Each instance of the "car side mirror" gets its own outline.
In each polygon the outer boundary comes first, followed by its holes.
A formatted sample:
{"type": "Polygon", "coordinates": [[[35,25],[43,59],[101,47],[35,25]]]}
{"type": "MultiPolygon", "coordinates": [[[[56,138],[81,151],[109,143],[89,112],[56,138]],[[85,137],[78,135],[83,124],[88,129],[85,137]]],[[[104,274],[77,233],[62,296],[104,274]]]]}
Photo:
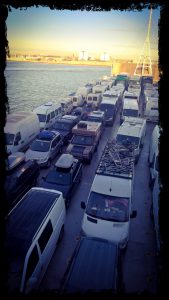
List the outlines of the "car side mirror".
{"type": "Polygon", "coordinates": [[[137,211],[135,210],[134,209],[130,215],[130,218],[135,218],[137,215],[137,211]]]}
{"type": "Polygon", "coordinates": [[[143,148],[143,144],[140,144],[140,148],[143,148]]]}
{"type": "Polygon", "coordinates": [[[86,208],[86,206],[85,202],[81,202],[81,208],[84,209],[86,208]]]}

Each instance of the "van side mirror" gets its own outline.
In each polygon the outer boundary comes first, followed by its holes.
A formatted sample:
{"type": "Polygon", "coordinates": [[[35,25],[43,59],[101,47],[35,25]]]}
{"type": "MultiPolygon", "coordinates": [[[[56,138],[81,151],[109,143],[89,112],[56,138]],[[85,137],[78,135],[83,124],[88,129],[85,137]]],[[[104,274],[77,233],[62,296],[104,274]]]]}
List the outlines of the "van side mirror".
{"type": "Polygon", "coordinates": [[[15,147],[16,146],[20,143],[19,142],[17,139],[14,143],[15,147]]]}
{"type": "Polygon", "coordinates": [[[137,215],[137,211],[135,210],[134,209],[130,215],[130,218],[135,218],[137,215]]]}
{"type": "Polygon", "coordinates": [[[81,208],[84,209],[86,208],[86,206],[85,202],[81,202],[81,208]]]}

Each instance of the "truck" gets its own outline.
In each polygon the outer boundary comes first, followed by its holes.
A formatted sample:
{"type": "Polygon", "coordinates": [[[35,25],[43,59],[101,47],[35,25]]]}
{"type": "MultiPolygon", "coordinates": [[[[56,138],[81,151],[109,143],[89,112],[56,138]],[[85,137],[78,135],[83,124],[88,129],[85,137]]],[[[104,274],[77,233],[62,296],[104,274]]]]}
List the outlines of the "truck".
{"type": "Polygon", "coordinates": [[[40,126],[38,118],[36,114],[31,112],[15,112],[17,113],[8,114],[6,124],[4,128],[5,138],[6,140],[7,152],[9,155],[16,152],[21,151],[25,151],[29,146],[29,145],[35,137],[39,134],[40,130],[40,126]]]}
{"type": "Polygon", "coordinates": [[[128,143],[132,143],[134,145],[134,149],[135,163],[137,163],[141,153],[141,149],[143,148],[145,140],[146,130],[146,120],[142,118],[132,117],[127,117],[120,127],[119,128],[117,132],[116,141],[125,145],[128,143]]]}
{"type": "Polygon", "coordinates": [[[137,211],[132,210],[133,202],[133,193],[134,171],[134,158],[132,145],[124,146],[115,142],[114,140],[108,140],[101,157],[96,170],[94,179],[88,196],[87,203],[84,201],[81,202],[81,208],[85,209],[85,210],[82,222],[82,233],[86,236],[101,238],[118,243],[120,249],[125,249],[129,239],[130,218],[136,217],[137,211]]]}
{"type": "Polygon", "coordinates": [[[66,150],[66,153],[70,153],[71,154],[75,157],[79,159],[88,163],[90,163],[94,152],[95,151],[97,150],[98,145],[101,134],[102,129],[101,128],[102,123],[98,123],[86,121],[81,121],[76,125],[75,125],[72,129],[73,136],[66,150]]]}

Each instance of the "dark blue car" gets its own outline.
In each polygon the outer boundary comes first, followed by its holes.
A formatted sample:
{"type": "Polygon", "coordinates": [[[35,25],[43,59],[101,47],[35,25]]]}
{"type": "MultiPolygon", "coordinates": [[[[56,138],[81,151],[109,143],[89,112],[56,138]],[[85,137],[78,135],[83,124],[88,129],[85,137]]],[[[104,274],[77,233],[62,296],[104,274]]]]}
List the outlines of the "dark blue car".
{"type": "Polygon", "coordinates": [[[74,158],[72,155],[68,154],[62,154],[60,158],[57,161],[54,169],[50,170],[46,177],[43,177],[40,186],[46,188],[50,189],[54,189],[62,192],[63,194],[63,198],[65,199],[65,203],[68,208],[71,198],[71,197],[76,187],[77,187],[81,180],[82,174],[82,164],[79,160],[74,158]]]}

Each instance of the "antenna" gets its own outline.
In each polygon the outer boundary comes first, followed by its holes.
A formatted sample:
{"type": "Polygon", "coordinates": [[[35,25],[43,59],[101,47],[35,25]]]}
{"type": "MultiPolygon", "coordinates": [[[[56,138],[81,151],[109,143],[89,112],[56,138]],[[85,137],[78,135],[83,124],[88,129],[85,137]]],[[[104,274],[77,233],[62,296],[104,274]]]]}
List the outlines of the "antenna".
{"type": "Polygon", "coordinates": [[[150,45],[150,33],[152,17],[152,8],[151,6],[150,11],[149,20],[147,34],[144,44],[142,49],[141,54],[137,63],[136,70],[135,68],[134,75],[142,75],[140,76],[148,75],[152,76],[152,64],[151,60],[150,45]]]}

